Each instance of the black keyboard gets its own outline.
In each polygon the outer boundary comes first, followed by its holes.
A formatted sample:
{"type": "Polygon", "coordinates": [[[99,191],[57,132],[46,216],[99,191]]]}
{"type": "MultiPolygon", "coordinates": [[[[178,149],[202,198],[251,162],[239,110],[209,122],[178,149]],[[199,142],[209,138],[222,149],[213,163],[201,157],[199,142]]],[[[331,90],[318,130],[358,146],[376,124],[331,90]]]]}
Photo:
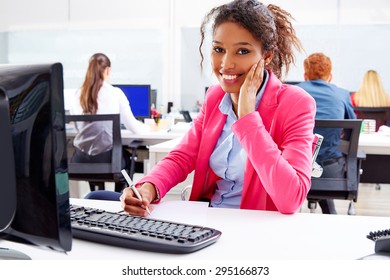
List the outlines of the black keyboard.
{"type": "Polygon", "coordinates": [[[99,243],[135,249],[158,252],[169,253],[190,253],[196,251],[212,244],[220,237],[221,232],[215,229],[206,227],[148,218],[128,215],[129,214],[111,212],[99,209],[74,205],[70,206],[72,231],[74,237],[99,243]]]}

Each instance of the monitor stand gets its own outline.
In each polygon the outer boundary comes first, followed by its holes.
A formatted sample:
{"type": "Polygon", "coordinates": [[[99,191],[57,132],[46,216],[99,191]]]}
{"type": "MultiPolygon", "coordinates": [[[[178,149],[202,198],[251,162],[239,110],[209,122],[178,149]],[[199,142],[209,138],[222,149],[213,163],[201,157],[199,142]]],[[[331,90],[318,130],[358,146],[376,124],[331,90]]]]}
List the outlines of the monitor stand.
{"type": "Polygon", "coordinates": [[[19,251],[7,248],[4,248],[0,247],[0,260],[31,260],[31,258],[27,255],[19,251]]]}

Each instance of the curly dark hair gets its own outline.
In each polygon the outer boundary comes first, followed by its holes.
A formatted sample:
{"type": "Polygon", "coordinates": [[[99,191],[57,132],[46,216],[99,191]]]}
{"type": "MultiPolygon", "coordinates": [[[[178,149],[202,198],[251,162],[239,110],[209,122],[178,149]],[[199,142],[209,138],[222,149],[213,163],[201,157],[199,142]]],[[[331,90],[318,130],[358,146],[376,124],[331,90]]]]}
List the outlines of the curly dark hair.
{"type": "Polygon", "coordinates": [[[200,28],[201,38],[201,42],[199,48],[201,59],[200,65],[202,66],[204,59],[202,48],[205,38],[206,27],[209,22],[213,20],[212,31],[214,32],[217,27],[223,23],[228,22],[232,22],[238,24],[250,32],[254,38],[261,42],[264,51],[272,52],[273,56],[272,61],[266,67],[274,72],[277,77],[281,79],[283,66],[285,68],[285,75],[287,75],[290,64],[295,62],[295,57],[293,53],[293,48],[302,52],[302,46],[291,23],[292,18],[291,14],[272,4],[267,6],[256,0],[235,0],[231,2],[214,8],[204,18],[200,28]]]}

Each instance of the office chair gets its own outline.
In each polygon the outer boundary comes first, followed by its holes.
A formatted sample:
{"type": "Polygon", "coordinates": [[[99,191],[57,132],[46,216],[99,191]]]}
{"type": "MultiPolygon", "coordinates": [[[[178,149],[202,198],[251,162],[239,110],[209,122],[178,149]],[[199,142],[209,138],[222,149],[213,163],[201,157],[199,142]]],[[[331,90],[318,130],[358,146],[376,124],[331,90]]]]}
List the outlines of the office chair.
{"type": "Polygon", "coordinates": [[[192,122],[192,118],[189,112],[190,111],[185,110],[184,111],[180,111],[181,115],[182,114],[185,121],[186,122],[192,122]]]}
{"type": "Polygon", "coordinates": [[[379,131],[378,130],[381,125],[385,125],[390,126],[390,107],[354,107],[354,110],[356,115],[358,119],[374,119],[376,122],[376,131],[379,131]]]}
{"type": "MultiPolygon", "coordinates": [[[[121,173],[122,165],[122,155],[123,151],[120,127],[120,118],[119,114],[109,114],[107,115],[65,115],[65,123],[75,122],[112,121],[113,137],[113,146],[111,156],[111,161],[106,163],[86,163],[70,162],[75,149],[73,145],[73,137],[67,136],[68,166],[68,175],[71,180],[95,182],[101,182],[101,184],[97,184],[99,190],[104,189],[104,182],[116,182],[115,191],[121,192],[121,185],[124,185],[125,181],[121,173]]],[[[129,176],[133,178],[135,170],[136,151],[140,143],[129,143],[129,147],[131,151],[129,176]]],[[[95,189],[91,189],[92,192],[95,189]]]]}
{"type": "Polygon", "coordinates": [[[358,186],[360,181],[361,167],[361,162],[366,156],[362,153],[358,153],[358,144],[362,119],[350,119],[346,120],[315,120],[315,128],[342,128],[344,137],[340,145],[340,149],[345,156],[346,154],[346,167],[345,178],[316,178],[312,177],[311,187],[307,196],[308,204],[310,211],[314,212],[319,200],[328,199],[337,199],[350,200],[348,212],[349,215],[356,215],[354,205],[357,200],[358,194],[358,186]]]}

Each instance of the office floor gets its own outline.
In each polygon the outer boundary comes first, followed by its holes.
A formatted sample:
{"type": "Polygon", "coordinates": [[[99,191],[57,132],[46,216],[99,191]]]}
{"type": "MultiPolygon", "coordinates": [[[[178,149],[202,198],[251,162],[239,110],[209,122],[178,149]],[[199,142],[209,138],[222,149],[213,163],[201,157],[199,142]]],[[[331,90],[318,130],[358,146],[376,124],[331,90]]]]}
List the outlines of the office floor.
{"type": "MultiPolygon", "coordinates": [[[[355,203],[356,215],[369,216],[390,216],[390,184],[381,184],[378,190],[376,184],[372,184],[362,183],[359,187],[359,194],[357,202],[355,203]]],[[[79,182],[77,186],[71,184],[71,197],[84,197],[89,191],[89,185],[85,182],[79,182]]],[[[335,200],[336,209],[339,214],[344,215],[348,214],[349,201],[339,200],[335,200]]],[[[299,212],[308,213],[310,212],[307,206],[307,202],[305,202],[299,212]]],[[[137,182],[141,177],[142,179],[143,174],[136,173],[134,177],[134,182],[137,182]]],[[[114,188],[113,184],[108,183],[107,186],[108,189],[112,189],[114,188]]],[[[321,208],[318,206],[315,213],[321,213],[321,208]]],[[[167,199],[173,199],[171,197],[167,199]]]]}

